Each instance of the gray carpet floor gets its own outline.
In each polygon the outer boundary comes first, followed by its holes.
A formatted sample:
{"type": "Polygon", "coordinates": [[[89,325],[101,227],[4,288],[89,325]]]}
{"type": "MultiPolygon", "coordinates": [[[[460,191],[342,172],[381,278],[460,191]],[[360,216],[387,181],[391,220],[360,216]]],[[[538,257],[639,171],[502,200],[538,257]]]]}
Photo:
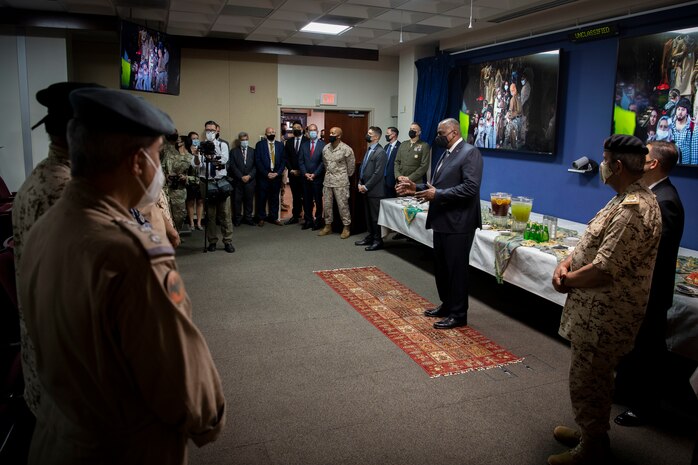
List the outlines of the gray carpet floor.
{"type": "MultiPolygon", "coordinates": [[[[233,254],[224,253],[220,241],[216,252],[203,253],[203,233],[195,231],[178,250],[178,264],[194,306],[193,318],[207,340],[222,380],[228,407],[227,425],[217,441],[200,449],[190,446],[190,463],[267,465],[374,464],[397,465],[422,464],[545,464],[547,456],[565,450],[552,438],[552,429],[559,424],[574,425],[567,387],[569,347],[556,333],[561,308],[510,285],[498,285],[491,276],[473,270],[469,317],[471,326],[525,360],[507,367],[430,379],[422,369],[312,272],[316,270],[374,265],[432,302],[438,302],[430,249],[413,242],[388,240],[383,251],[367,252],[353,244],[360,236],[341,241],[338,234],[320,238],[310,230],[302,231],[298,225],[254,227],[244,225],[235,229],[233,242],[238,250],[233,254]]],[[[612,425],[611,440],[617,464],[690,464],[695,434],[690,431],[649,428],[623,428],[612,425]]],[[[623,409],[614,405],[613,416],[623,409]]]]}

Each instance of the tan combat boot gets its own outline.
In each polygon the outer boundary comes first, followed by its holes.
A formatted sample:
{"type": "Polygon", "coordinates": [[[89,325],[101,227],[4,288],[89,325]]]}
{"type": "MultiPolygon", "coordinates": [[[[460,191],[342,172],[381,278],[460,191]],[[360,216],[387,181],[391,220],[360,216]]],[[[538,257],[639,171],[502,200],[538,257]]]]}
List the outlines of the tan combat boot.
{"type": "Polygon", "coordinates": [[[548,456],[548,465],[604,465],[608,463],[611,457],[610,452],[610,445],[608,435],[587,439],[582,438],[578,445],[572,449],[560,454],[548,456]]]}
{"type": "Polygon", "coordinates": [[[331,226],[332,225],[325,225],[322,230],[318,233],[318,236],[324,236],[328,235],[332,233],[331,226]]]}
{"type": "Polygon", "coordinates": [[[562,444],[568,447],[572,448],[578,445],[581,439],[581,433],[578,431],[568,427],[564,426],[556,426],[553,433],[555,439],[562,444]]]}
{"type": "Polygon", "coordinates": [[[350,230],[348,226],[344,226],[343,230],[340,236],[341,239],[346,239],[351,236],[350,230]]]}

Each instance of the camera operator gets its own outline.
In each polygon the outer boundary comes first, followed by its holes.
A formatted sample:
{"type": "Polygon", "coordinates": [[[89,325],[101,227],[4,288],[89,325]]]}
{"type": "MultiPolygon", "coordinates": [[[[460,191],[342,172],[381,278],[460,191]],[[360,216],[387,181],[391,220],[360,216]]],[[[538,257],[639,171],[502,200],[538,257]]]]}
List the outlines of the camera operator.
{"type": "Polygon", "coordinates": [[[205,180],[203,190],[207,196],[206,201],[207,205],[206,212],[207,221],[206,226],[206,233],[209,244],[207,250],[211,252],[216,250],[216,246],[218,239],[216,224],[220,225],[225,252],[232,253],[236,250],[232,243],[232,222],[229,196],[219,195],[209,198],[209,184],[216,182],[229,184],[225,178],[227,174],[226,166],[229,156],[229,149],[228,144],[219,138],[219,127],[215,121],[206,121],[205,126],[205,141],[200,144],[198,154],[193,156],[193,166],[199,170],[199,176],[205,180]]]}

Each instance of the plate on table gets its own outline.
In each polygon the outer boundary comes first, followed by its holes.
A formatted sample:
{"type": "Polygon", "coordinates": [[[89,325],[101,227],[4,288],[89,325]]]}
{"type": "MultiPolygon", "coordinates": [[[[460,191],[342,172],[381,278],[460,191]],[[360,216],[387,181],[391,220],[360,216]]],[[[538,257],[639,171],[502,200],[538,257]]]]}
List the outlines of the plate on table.
{"type": "Polygon", "coordinates": [[[698,269],[698,257],[693,257],[679,256],[677,259],[677,266],[676,273],[684,274],[685,273],[689,273],[698,269]]]}
{"type": "Polygon", "coordinates": [[[692,285],[680,283],[676,285],[676,291],[682,294],[687,295],[693,297],[698,297],[698,287],[692,285]]]}

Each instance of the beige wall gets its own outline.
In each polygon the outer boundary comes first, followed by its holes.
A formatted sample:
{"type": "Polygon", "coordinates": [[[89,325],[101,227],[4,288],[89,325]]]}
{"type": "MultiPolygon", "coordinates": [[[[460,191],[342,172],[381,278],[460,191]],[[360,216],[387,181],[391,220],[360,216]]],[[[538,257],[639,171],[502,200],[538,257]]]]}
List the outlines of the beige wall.
{"type": "MultiPolygon", "coordinates": [[[[180,132],[185,133],[192,130],[202,133],[205,121],[214,120],[221,125],[222,137],[232,142],[242,129],[249,133],[252,141],[262,134],[267,126],[278,127],[279,115],[277,103],[278,74],[275,55],[247,54],[225,51],[214,51],[182,49],[180,95],[176,96],[137,92],[133,93],[153,103],[171,116],[180,132]],[[256,93],[250,93],[250,85],[255,85],[256,93]]],[[[71,48],[71,78],[80,81],[95,82],[114,89],[119,86],[119,46],[117,42],[101,42],[73,40],[71,48]]]]}

